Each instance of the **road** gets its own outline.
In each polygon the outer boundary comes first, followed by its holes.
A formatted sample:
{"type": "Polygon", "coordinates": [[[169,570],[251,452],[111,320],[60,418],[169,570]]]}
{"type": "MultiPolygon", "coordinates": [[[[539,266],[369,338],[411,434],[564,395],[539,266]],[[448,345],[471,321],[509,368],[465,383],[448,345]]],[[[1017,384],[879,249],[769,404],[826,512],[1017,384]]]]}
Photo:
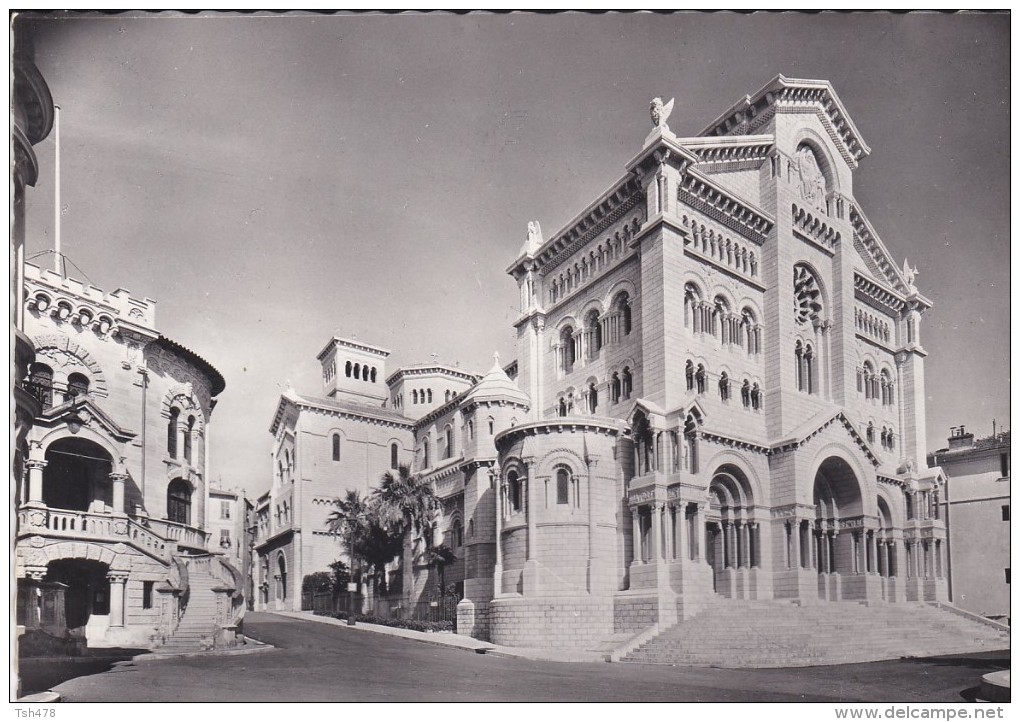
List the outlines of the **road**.
{"type": "Polygon", "coordinates": [[[259,701],[371,702],[554,701],[766,702],[775,701],[842,702],[962,702],[984,673],[1009,666],[1009,652],[825,667],[770,670],[735,670],[596,663],[560,663],[496,657],[388,636],[356,628],[328,625],[262,613],[250,613],[245,620],[246,633],[278,648],[258,654],[183,658],[141,663],[66,682],[55,688],[68,702],[259,701]]]}

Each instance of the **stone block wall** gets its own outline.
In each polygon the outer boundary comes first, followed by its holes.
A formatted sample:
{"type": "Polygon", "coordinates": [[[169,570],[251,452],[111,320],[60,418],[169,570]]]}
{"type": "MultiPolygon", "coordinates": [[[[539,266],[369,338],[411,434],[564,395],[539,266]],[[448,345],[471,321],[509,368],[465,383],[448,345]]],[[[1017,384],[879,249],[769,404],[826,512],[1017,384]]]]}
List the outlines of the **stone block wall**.
{"type": "Polygon", "coordinates": [[[612,599],[598,599],[585,595],[569,598],[564,597],[548,598],[498,598],[492,601],[489,610],[490,640],[495,644],[517,647],[537,647],[571,649],[592,649],[614,632],[614,607],[612,599]]]}

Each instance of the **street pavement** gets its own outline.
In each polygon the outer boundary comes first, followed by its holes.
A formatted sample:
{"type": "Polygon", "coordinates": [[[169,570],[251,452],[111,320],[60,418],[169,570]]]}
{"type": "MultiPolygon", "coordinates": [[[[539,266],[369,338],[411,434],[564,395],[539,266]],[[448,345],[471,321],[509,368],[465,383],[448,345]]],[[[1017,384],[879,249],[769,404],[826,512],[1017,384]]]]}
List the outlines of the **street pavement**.
{"type": "Polygon", "coordinates": [[[277,648],[255,654],[162,659],[121,666],[104,673],[70,680],[54,688],[68,702],[246,701],[251,702],[368,702],[555,701],[590,702],[628,701],[657,702],[962,702],[968,699],[984,673],[1009,667],[1009,652],[824,667],[758,670],[674,667],[628,664],[547,662],[483,655],[343,626],[336,626],[264,613],[249,613],[245,620],[245,633],[277,648]]]}

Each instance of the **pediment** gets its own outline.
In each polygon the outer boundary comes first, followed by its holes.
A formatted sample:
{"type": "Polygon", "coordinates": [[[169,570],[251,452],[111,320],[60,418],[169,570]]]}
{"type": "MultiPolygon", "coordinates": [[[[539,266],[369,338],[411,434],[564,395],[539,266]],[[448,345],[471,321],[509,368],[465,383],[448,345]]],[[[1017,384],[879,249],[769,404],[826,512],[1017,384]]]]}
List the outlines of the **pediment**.
{"type": "Polygon", "coordinates": [[[878,468],[881,462],[865,438],[857,430],[853,423],[846,415],[844,411],[840,410],[834,413],[823,412],[799,427],[789,436],[785,439],[771,444],[773,452],[780,452],[802,447],[830,427],[837,426],[843,429],[856,446],[862,451],[874,467],[878,468]]]}
{"type": "Polygon", "coordinates": [[[89,398],[80,398],[46,409],[36,420],[37,425],[51,428],[56,426],[78,424],[113,438],[120,442],[126,442],[137,436],[136,432],[121,426],[113,420],[111,416],[89,398]]]}

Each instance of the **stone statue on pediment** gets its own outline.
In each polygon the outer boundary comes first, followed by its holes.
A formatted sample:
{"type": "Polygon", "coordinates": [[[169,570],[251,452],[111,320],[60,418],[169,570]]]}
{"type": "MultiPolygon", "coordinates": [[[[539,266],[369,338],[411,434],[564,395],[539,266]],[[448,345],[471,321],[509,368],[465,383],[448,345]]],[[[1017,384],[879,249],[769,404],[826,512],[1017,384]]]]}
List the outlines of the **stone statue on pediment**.
{"type": "Polygon", "coordinates": [[[669,102],[664,104],[661,97],[655,97],[650,104],[650,115],[653,128],[662,128],[664,131],[669,129],[666,122],[673,109],[675,98],[671,98],[669,102]]]}
{"type": "Polygon", "coordinates": [[[911,268],[907,260],[905,257],[902,272],[904,280],[910,291],[914,292],[917,290],[914,282],[918,271],[917,267],[911,268]]]}

